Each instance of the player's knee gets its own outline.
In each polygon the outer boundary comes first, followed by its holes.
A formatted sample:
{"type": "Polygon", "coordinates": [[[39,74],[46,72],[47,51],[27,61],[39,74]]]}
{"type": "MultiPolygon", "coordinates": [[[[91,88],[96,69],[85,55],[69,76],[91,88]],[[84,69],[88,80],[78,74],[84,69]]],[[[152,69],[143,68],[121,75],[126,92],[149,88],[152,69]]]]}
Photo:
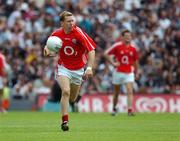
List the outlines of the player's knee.
{"type": "Polygon", "coordinates": [[[65,96],[69,97],[70,95],[70,89],[63,89],[62,91],[62,95],[65,96]]]}
{"type": "Polygon", "coordinates": [[[128,95],[133,95],[133,93],[134,92],[130,91],[129,90],[128,95]]]}
{"type": "Polygon", "coordinates": [[[128,88],[127,91],[128,95],[132,95],[133,93],[133,89],[132,88],[128,88]]]}

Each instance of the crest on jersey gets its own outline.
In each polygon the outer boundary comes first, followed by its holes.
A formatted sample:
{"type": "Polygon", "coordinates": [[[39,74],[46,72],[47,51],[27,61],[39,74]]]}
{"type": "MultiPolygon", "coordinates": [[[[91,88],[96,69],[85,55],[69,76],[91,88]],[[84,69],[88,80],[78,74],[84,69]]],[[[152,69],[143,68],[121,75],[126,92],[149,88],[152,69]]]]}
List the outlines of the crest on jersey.
{"type": "Polygon", "coordinates": [[[129,54],[131,55],[129,56],[133,56],[133,52],[131,50],[129,54]]]}
{"type": "Polygon", "coordinates": [[[124,51],[121,51],[120,54],[124,54],[124,51]]]}
{"type": "Polygon", "coordinates": [[[77,42],[77,40],[73,38],[72,41],[75,45],[77,42]]]}

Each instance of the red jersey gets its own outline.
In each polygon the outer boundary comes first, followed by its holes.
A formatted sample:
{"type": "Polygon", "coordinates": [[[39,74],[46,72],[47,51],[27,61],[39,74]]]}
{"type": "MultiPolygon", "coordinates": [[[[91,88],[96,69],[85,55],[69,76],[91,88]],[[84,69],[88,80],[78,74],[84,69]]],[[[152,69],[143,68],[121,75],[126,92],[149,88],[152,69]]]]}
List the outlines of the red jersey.
{"type": "Polygon", "coordinates": [[[134,69],[133,65],[136,60],[138,60],[138,54],[135,47],[132,45],[131,44],[127,46],[122,42],[119,42],[115,43],[110,49],[109,47],[108,54],[110,55],[114,55],[115,59],[121,64],[115,69],[119,72],[128,73],[130,73],[134,71],[134,69]]]}
{"type": "Polygon", "coordinates": [[[1,78],[4,74],[3,71],[5,68],[5,59],[4,55],[0,53],[0,76],[1,78]]]}
{"type": "Polygon", "coordinates": [[[56,36],[60,38],[63,42],[62,47],[59,51],[59,55],[60,57],[58,61],[58,64],[62,65],[68,69],[72,70],[76,70],[80,69],[84,67],[87,61],[87,53],[95,49],[96,47],[96,46],[92,39],[84,32],[78,27],[76,26],[74,26],[71,32],[67,34],[65,33],[63,28],[61,28],[52,33],[51,37],[52,36],[56,36]]]}

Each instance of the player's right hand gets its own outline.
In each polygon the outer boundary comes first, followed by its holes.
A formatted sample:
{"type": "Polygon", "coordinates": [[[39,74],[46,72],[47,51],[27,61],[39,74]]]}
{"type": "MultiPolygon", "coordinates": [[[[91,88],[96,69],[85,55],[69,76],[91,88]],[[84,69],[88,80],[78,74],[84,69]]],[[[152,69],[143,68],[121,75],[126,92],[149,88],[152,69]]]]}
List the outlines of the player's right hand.
{"type": "Polygon", "coordinates": [[[51,52],[47,47],[46,45],[44,48],[43,54],[45,55],[43,56],[50,57],[55,57],[59,54],[55,52],[51,52]]]}
{"type": "Polygon", "coordinates": [[[44,48],[43,54],[45,55],[43,56],[50,56],[50,51],[47,47],[46,45],[44,48]]]}
{"type": "Polygon", "coordinates": [[[120,64],[121,63],[116,61],[112,63],[114,67],[118,67],[120,64]]]}

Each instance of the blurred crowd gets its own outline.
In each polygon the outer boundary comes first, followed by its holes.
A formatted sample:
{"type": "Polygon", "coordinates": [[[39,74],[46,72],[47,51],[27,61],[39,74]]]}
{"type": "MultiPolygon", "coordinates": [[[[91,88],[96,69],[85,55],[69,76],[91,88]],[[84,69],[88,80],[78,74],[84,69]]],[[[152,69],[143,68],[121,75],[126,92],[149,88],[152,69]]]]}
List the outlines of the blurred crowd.
{"type": "Polygon", "coordinates": [[[34,96],[39,93],[51,93],[52,86],[56,84],[54,80],[54,70],[55,72],[57,58],[47,58],[43,57],[43,48],[49,35],[60,26],[59,19],[59,13],[65,10],[72,12],[75,15],[77,24],[91,36],[97,44],[96,55],[95,76],[88,81],[84,82],[82,89],[82,93],[111,93],[112,91],[111,77],[113,69],[105,60],[103,56],[104,50],[112,45],[116,41],[120,40],[120,34],[123,29],[129,29],[133,34],[133,38],[132,42],[136,45],[139,53],[139,59],[140,67],[139,72],[141,77],[136,82],[134,86],[135,93],[169,93],[180,94],[180,51],[180,1],[176,0],[91,0],[0,0],[0,49],[5,54],[7,63],[6,69],[7,71],[7,79],[4,83],[11,89],[11,93],[16,97],[29,97],[34,96]]]}

